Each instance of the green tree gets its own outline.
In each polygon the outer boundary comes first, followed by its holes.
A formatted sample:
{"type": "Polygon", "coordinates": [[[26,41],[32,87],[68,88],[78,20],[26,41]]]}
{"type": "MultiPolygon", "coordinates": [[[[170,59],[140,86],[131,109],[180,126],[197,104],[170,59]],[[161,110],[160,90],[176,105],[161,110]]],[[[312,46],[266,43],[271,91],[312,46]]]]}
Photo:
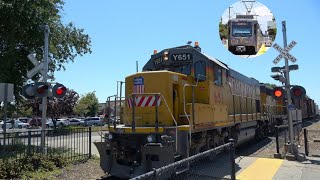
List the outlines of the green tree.
{"type": "Polygon", "coordinates": [[[228,25],[226,24],[222,24],[222,22],[220,22],[219,25],[219,29],[220,39],[224,38],[227,39],[228,37],[228,25]]]}
{"type": "MultiPolygon", "coordinates": [[[[83,55],[87,53],[91,53],[90,44],[91,44],[90,37],[86,34],[85,34],[83,29],[76,28],[73,23],[63,24],[61,18],[64,3],[63,0],[18,0],[14,1],[10,0],[0,0],[0,58],[1,62],[0,71],[0,82],[9,82],[15,84],[15,97],[17,101],[21,100],[20,94],[23,84],[27,81],[26,72],[34,67],[32,63],[27,59],[27,55],[31,53],[36,53],[36,58],[40,60],[43,55],[44,34],[43,29],[43,24],[48,24],[50,28],[49,47],[49,58],[53,61],[49,66],[50,73],[53,77],[55,70],[65,70],[64,64],[74,60],[77,55],[83,55]]],[[[39,74],[33,78],[35,79],[39,78],[39,74]]]]}
{"type": "Polygon", "coordinates": [[[90,92],[81,97],[79,101],[75,107],[74,110],[75,113],[82,116],[95,116],[98,111],[99,105],[98,99],[95,94],[94,92],[90,92]]]}
{"type": "Polygon", "coordinates": [[[265,86],[268,87],[272,89],[278,86],[275,84],[265,83],[265,86]]]}

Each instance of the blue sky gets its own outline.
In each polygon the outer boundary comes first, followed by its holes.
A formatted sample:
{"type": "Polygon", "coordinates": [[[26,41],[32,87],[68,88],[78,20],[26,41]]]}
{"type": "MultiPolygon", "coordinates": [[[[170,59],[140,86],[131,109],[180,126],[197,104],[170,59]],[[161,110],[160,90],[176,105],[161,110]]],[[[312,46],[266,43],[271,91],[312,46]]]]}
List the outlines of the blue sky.
{"type": "MultiPolygon", "coordinates": [[[[139,71],[149,59],[154,49],[161,50],[166,48],[184,45],[188,41],[198,41],[203,52],[224,62],[234,69],[249,77],[253,77],[262,82],[279,84],[270,77],[271,73],[270,69],[275,65],[271,62],[279,53],[272,48],[261,56],[246,59],[235,56],[224,48],[219,37],[218,26],[221,16],[228,7],[238,1],[234,0],[204,0],[200,1],[178,0],[164,0],[160,1],[140,0],[135,1],[125,0],[110,1],[92,0],[67,0],[62,13],[64,23],[73,22],[77,27],[82,28],[90,35],[92,42],[92,54],[76,58],[74,63],[66,64],[66,71],[56,72],[56,81],[61,83],[81,94],[95,91],[100,102],[105,102],[107,97],[116,93],[116,81],[123,80],[129,75],[136,72],[135,63],[139,60],[139,71]]],[[[287,32],[288,44],[294,39],[298,44],[290,51],[298,60],[299,70],[290,72],[291,84],[301,85],[306,88],[307,94],[320,104],[319,62],[319,45],[320,39],[319,32],[320,4],[319,0],[259,0],[271,10],[277,21],[278,32],[275,42],[283,46],[283,39],[281,28],[281,21],[285,20],[287,24],[287,32]]],[[[284,66],[284,59],[276,65],[284,66]]]]}

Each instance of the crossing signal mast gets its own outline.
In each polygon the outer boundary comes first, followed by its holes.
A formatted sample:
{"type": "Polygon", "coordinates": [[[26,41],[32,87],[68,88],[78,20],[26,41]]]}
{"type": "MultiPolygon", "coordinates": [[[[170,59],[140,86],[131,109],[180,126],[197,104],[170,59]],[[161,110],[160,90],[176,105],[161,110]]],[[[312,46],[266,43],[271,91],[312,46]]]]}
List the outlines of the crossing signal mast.
{"type": "Polygon", "coordinates": [[[41,73],[42,78],[42,82],[37,82],[25,85],[22,90],[22,94],[25,98],[30,99],[37,97],[42,98],[42,124],[41,143],[41,147],[42,151],[45,155],[46,151],[45,146],[45,133],[46,123],[47,97],[49,96],[53,96],[57,98],[61,98],[65,95],[67,90],[65,86],[61,84],[57,83],[52,87],[51,88],[51,83],[47,83],[48,75],[48,65],[51,61],[48,57],[49,35],[50,31],[48,25],[44,25],[44,55],[43,62],[39,63],[39,62],[33,55],[33,54],[28,55],[28,58],[32,63],[35,67],[27,73],[27,78],[31,78],[38,73],[41,73]]]}

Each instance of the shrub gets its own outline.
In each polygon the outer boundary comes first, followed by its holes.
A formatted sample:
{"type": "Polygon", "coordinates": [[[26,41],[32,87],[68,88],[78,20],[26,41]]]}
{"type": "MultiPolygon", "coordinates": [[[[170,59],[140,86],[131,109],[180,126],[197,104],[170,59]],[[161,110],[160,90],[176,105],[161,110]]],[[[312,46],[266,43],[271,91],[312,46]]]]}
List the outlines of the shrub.
{"type": "Polygon", "coordinates": [[[2,161],[0,161],[0,179],[19,179],[23,175],[31,172],[42,171],[52,171],[57,168],[61,168],[64,167],[70,163],[71,162],[65,159],[61,156],[48,156],[48,157],[41,155],[34,155],[32,156],[28,156],[18,159],[11,158],[5,159],[2,161]]]}

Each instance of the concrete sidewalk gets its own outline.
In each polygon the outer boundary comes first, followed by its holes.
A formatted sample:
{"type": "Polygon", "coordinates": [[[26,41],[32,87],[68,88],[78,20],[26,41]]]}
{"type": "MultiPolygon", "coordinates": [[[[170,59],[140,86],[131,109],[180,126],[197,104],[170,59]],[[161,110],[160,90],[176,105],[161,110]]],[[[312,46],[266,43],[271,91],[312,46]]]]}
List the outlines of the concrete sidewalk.
{"type": "Polygon", "coordinates": [[[280,159],[257,158],[253,157],[237,157],[236,162],[239,168],[236,174],[236,179],[251,180],[263,179],[282,180],[316,180],[320,179],[320,157],[307,157],[307,160],[303,162],[291,161],[280,159]]]}

